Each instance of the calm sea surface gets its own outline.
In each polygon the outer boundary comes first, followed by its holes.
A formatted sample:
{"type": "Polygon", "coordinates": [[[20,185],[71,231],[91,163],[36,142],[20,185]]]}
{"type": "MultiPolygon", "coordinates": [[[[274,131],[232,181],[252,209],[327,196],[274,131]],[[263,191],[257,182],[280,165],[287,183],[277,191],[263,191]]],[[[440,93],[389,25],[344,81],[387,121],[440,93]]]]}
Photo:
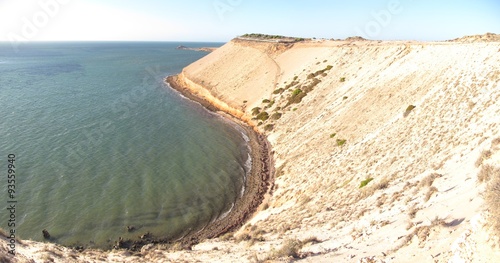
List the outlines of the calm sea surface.
{"type": "MultiPolygon", "coordinates": [[[[37,43],[22,45],[17,53],[7,42],[0,45],[0,176],[0,205],[7,208],[7,154],[16,154],[16,232],[23,239],[43,240],[41,229],[48,229],[54,242],[69,245],[79,244],[106,247],[119,237],[130,238],[149,232],[158,237],[171,237],[181,235],[186,231],[195,231],[227,212],[241,192],[249,156],[244,135],[230,123],[206,111],[198,105],[183,98],[163,84],[163,77],[180,72],[182,68],[202,57],[207,53],[174,49],[180,45],[195,47],[221,45],[212,43],[37,43]],[[125,228],[131,224],[138,229],[131,234],[125,228]]],[[[0,211],[0,228],[7,229],[9,214],[5,208],[0,211]]]]}

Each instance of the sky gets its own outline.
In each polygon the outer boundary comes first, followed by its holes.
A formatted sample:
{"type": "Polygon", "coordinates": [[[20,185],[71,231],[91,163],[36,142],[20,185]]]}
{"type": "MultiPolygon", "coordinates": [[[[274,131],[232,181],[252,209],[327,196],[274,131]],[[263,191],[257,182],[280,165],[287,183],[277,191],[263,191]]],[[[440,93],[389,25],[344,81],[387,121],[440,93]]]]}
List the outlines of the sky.
{"type": "Polygon", "coordinates": [[[427,41],[452,39],[468,35],[483,34],[489,32],[500,34],[500,0],[365,0],[233,0],[60,0],[0,0],[0,41],[20,42],[31,41],[177,41],[226,42],[237,36],[247,33],[259,33],[311,38],[341,39],[352,36],[361,36],[368,39],[383,40],[416,40],[427,41]]]}

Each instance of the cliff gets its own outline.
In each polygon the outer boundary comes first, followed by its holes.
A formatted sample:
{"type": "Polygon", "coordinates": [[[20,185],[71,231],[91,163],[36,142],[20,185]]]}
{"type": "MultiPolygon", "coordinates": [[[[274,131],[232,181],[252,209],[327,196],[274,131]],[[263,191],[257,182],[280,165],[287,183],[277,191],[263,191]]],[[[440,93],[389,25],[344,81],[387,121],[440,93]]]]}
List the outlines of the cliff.
{"type": "Polygon", "coordinates": [[[489,34],[446,42],[378,41],[306,41],[294,43],[272,43],[235,39],[184,69],[177,82],[221,110],[244,120],[266,134],[273,147],[276,170],[274,188],[262,208],[247,224],[237,231],[196,245],[189,251],[150,246],[134,257],[135,261],[195,261],[254,262],[284,258],[300,258],[305,262],[449,262],[494,262],[500,259],[498,247],[500,207],[494,197],[500,187],[500,106],[500,43],[497,36],[489,34]]]}

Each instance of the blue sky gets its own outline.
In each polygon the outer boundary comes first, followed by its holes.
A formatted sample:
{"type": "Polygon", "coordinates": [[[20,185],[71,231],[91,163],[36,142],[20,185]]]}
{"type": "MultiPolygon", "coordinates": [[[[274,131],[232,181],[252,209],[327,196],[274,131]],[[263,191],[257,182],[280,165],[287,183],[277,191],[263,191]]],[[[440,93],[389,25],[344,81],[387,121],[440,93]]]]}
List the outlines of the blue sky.
{"type": "Polygon", "coordinates": [[[371,1],[351,0],[318,0],[314,1],[284,0],[118,0],[0,0],[0,41],[94,40],[171,41],[207,41],[226,42],[236,36],[246,33],[261,33],[305,37],[328,38],[343,38],[358,35],[371,39],[390,40],[444,40],[474,34],[482,34],[487,32],[500,33],[500,0],[455,0],[375,0],[371,1]]]}

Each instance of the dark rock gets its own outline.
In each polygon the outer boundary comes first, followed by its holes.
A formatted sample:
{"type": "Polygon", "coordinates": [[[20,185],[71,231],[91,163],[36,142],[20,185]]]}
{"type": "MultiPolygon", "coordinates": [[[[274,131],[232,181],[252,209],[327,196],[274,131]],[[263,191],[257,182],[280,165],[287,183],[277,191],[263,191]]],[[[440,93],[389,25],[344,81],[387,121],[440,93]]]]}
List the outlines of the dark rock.
{"type": "Polygon", "coordinates": [[[51,236],[49,232],[45,229],[43,229],[42,232],[44,238],[46,239],[50,239],[51,236]]]}

